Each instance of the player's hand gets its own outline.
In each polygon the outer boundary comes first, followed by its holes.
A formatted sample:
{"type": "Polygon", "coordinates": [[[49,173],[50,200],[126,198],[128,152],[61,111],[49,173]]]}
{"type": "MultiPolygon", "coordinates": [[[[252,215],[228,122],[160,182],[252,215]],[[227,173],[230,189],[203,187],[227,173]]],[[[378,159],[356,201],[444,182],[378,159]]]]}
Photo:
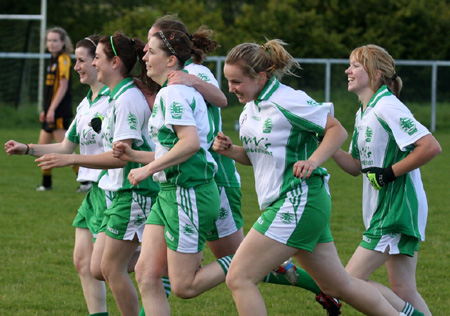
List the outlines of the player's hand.
{"type": "Polygon", "coordinates": [[[318,165],[312,160],[300,160],[295,163],[293,167],[293,172],[294,176],[301,179],[301,180],[305,179],[309,179],[309,178],[314,170],[317,169],[318,165]]]}
{"type": "Polygon", "coordinates": [[[100,133],[102,124],[104,117],[100,116],[99,116],[91,119],[91,120],[88,124],[88,126],[92,127],[93,130],[98,134],[100,133]]]}
{"type": "Polygon", "coordinates": [[[55,111],[49,109],[45,118],[45,119],[48,124],[52,124],[55,123],[55,111]]]}
{"type": "Polygon", "coordinates": [[[231,150],[231,149],[233,145],[231,139],[222,132],[219,132],[215,139],[213,144],[212,146],[213,150],[219,154],[222,154],[226,152],[227,151],[231,150]]]}
{"type": "Polygon", "coordinates": [[[45,113],[46,112],[42,111],[39,116],[39,120],[42,124],[45,120],[45,113]]]}
{"type": "Polygon", "coordinates": [[[49,154],[46,154],[35,160],[35,162],[38,162],[38,167],[40,167],[45,170],[56,168],[64,167],[72,164],[68,159],[70,155],[64,154],[53,153],[49,154]]]}
{"type": "Polygon", "coordinates": [[[133,155],[134,151],[130,146],[129,144],[122,142],[118,141],[113,144],[112,153],[113,157],[120,159],[124,161],[134,161],[134,157],[133,155]]]}
{"type": "Polygon", "coordinates": [[[137,185],[144,180],[152,176],[152,174],[147,167],[148,166],[144,166],[144,167],[132,169],[129,173],[128,176],[129,183],[136,186],[137,185]]]}
{"type": "Polygon", "coordinates": [[[171,71],[168,75],[168,85],[175,84],[179,84],[188,86],[192,86],[193,85],[193,81],[191,77],[192,75],[188,74],[183,71],[178,71],[180,70],[176,71],[171,71]]]}
{"type": "Polygon", "coordinates": [[[365,168],[360,171],[363,173],[365,173],[369,180],[371,184],[376,190],[380,190],[380,189],[396,179],[396,177],[392,169],[392,166],[387,166],[389,167],[383,168],[375,167],[365,168]]]}
{"type": "Polygon", "coordinates": [[[13,140],[11,140],[5,143],[5,150],[7,154],[8,155],[12,156],[13,155],[23,155],[25,154],[27,150],[27,146],[24,144],[17,142],[13,140]]]}

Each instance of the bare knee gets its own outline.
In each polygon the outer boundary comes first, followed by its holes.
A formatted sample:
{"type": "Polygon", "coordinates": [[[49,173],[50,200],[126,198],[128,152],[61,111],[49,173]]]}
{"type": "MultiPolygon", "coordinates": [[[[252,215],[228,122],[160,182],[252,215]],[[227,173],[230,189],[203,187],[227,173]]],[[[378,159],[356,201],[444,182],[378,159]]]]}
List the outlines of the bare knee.
{"type": "Polygon", "coordinates": [[[173,294],[180,298],[184,299],[188,299],[193,298],[201,294],[193,285],[193,284],[185,280],[177,281],[179,280],[171,280],[171,289],[173,294]]]}
{"type": "Polygon", "coordinates": [[[418,293],[415,287],[412,287],[405,284],[391,284],[391,290],[399,297],[405,301],[410,302],[408,303],[413,303],[418,294],[418,293]]]}
{"type": "Polygon", "coordinates": [[[90,258],[87,258],[74,254],[73,261],[75,267],[79,275],[82,275],[91,274],[90,269],[90,258]]]}

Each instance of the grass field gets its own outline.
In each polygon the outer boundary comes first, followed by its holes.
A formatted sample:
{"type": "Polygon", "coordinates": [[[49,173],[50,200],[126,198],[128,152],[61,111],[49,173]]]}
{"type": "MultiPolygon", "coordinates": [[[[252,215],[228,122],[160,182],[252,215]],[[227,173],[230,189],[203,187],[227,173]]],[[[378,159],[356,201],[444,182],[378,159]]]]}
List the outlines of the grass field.
{"type": "MultiPolygon", "coordinates": [[[[2,149],[0,156],[2,163],[0,178],[0,316],[17,315],[88,315],[78,277],[72,262],[72,252],[74,240],[74,229],[71,224],[84,195],[75,193],[77,185],[73,171],[69,168],[54,170],[54,190],[50,192],[37,192],[33,189],[40,184],[40,171],[35,165],[33,158],[20,156],[8,157],[2,149]]],[[[422,176],[429,202],[429,219],[427,229],[427,241],[421,244],[417,274],[418,288],[434,315],[448,315],[447,305],[450,294],[450,251],[447,225],[449,213],[448,203],[445,199],[449,193],[447,176],[450,172],[450,133],[446,127],[434,133],[443,148],[443,153],[422,169],[422,176]]],[[[331,174],[330,187],[333,199],[333,210],[331,228],[339,254],[344,266],[359,243],[363,229],[361,213],[361,177],[355,178],[341,172],[331,160],[325,166],[331,174]]],[[[270,315],[325,315],[325,311],[315,302],[313,294],[297,288],[261,284],[261,288],[270,315]]],[[[224,284],[192,300],[182,300],[171,295],[170,300],[173,315],[195,316],[237,315],[230,293],[224,284]]],[[[0,133],[0,139],[3,143],[10,139],[26,142],[37,142],[39,125],[28,124],[26,119],[3,118],[0,133]]],[[[260,214],[257,205],[251,168],[238,166],[242,179],[243,205],[246,232],[260,214]]],[[[237,142],[237,134],[234,130],[234,121],[239,117],[240,107],[231,107],[223,110],[224,130],[237,142]]],[[[372,278],[387,285],[386,271],[380,268],[372,278]]],[[[110,294],[108,304],[111,316],[120,315],[110,294]]],[[[343,315],[361,315],[347,305],[343,306],[343,315]]],[[[354,114],[349,109],[350,117],[344,125],[350,130],[354,114]]],[[[204,263],[214,260],[210,252],[206,249],[204,263]]],[[[338,118],[345,112],[337,112],[338,118]]]]}

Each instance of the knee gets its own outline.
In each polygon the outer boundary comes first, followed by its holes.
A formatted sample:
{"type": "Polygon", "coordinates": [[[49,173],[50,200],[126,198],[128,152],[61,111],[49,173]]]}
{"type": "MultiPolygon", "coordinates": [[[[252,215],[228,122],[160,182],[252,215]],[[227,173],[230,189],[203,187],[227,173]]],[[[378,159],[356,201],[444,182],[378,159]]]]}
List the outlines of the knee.
{"type": "Polygon", "coordinates": [[[245,286],[245,282],[247,282],[251,283],[251,281],[241,276],[237,273],[232,270],[231,270],[227,273],[225,281],[228,287],[232,292],[237,290],[242,287],[245,286]]]}
{"type": "Polygon", "coordinates": [[[84,275],[88,273],[90,274],[90,258],[87,258],[74,254],[73,258],[73,262],[76,269],[79,275],[84,275]]]}
{"type": "Polygon", "coordinates": [[[399,297],[405,301],[409,302],[410,303],[414,302],[415,299],[417,294],[418,294],[416,289],[415,287],[404,284],[391,284],[391,290],[399,297]]]}
{"type": "Polygon", "coordinates": [[[90,267],[90,272],[92,276],[96,279],[101,281],[105,281],[105,279],[101,269],[101,266],[99,265],[92,264],[92,261],[90,267]]]}
{"type": "Polygon", "coordinates": [[[193,284],[189,284],[186,282],[173,282],[171,279],[171,289],[173,294],[180,298],[184,299],[188,299],[193,298],[199,295],[198,291],[191,285],[193,284]]]}

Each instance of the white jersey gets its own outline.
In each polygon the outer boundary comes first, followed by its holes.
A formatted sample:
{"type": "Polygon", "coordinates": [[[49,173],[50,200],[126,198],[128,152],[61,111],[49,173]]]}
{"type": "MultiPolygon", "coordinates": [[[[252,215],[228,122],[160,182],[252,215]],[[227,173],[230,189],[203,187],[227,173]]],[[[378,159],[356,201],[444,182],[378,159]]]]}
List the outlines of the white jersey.
{"type": "Polygon", "coordinates": [[[207,113],[207,108],[203,97],[194,88],[182,85],[174,85],[166,86],[164,85],[158,93],[156,97],[152,115],[149,121],[149,130],[150,136],[156,145],[155,154],[155,159],[159,158],[168,152],[177,142],[178,138],[174,130],[173,126],[196,126],[200,142],[200,150],[186,161],[178,165],[168,168],[153,175],[153,179],[157,182],[163,183],[168,182],[184,187],[193,187],[200,184],[206,183],[212,180],[217,167],[215,162],[208,150],[212,144],[213,138],[213,124],[207,113]]]}
{"type": "MultiPolygon", "coordinates": [[[[216,153],[211,146],[210,151],[218,166],[218,170],[215,176],[216,185],[227,187],[240,187],[241,183],[239,174],[236,169],[234,160],[216,153]]],[[[185,65],[184,69],[190,74],[192,74],[213,85],[219,88],[218,82],[208,68],[202,65],[192,63],[190,59],[185,65]]],[[[214,138],[218,132],[223,130],[222,126],[221,109],[213,105],[207,104],[209,114],[212,118],[214,123],[214,138]]]]}
{"type": "MultiPolygon", "coordinates": [[[[240,138],[254,169],[256,191],[260,208],[264,209],[281,196],[299,185],[301,180],[293,176],[293,165],[300,160],[307,160],[318,147],[318,140],[316,134],[323,135],[327,121],[327,117],[332,108],[332,104],[328,103],[323,105],[316,102],[303,91],[298,91],[280,83],[276,78],[272,77],[263,90],[257,100],[247,103],[240,117],[240,138]]],[[[313,171],[312,176],[327,176],[327,170],[320,167],[313,171]]]]}
{"type": "MultiPolygon", "coordinates": [[[[151,114],[150,109],[143,94],[139,89],[135,87],[132,78],[125,78],[115,87],[110,96],[110,105],[103,121],[102,126],[104,151],[111,151],[115,142],[128,139],[132,139],[132,149],[137,150],[152,151],[151,141],[148,136],[148,120],[151,114]]],[[[101,178],[98,186],[104,190],[113,191],[132,189],[130,188],[147,190],[151,184],[149,181],[143,181],[137,187],[133,187],[129,182],[127,178],[129,171],[134,168],[143,166],[140,164],[132,162],[128,162],[124,168],[108,169],[108,179],[101,178]]]]}
{"type": "MultiPolygon", "coordinates": [[[[109,88],[105,86],[100,91],[95,100],[91,102],[92,93],[91,89],[88,93],[87,97],[84,98],[77,108],[76,118],[72,122],[65,135],[67,139],[74,143],[79,144],[80,154],[83,155],[90,155],[99,154],[104,151],[101,134],[96,133],[88,124],[95,117],[104,117],[109,105],[109,96],[110,92],[109,88]]],[[[81,182],[88,181],[97,182],[101,171],[100,169],[92,169],[80,167],[78,173],[77,181],[81,182]]]]}
{"type": "MultiPolygon", "coordinates": [[[[360,108],[356,115],[355,128],[350,147],[350,151],[353,157],[360,160],[362,168],[375,167],[386,167],[392,165],[406,157],[412,150],[415,142],[430,132],[416,120],[408,108],[383,85],[374,95],[364,111],[360,108]]],[[[365,228],[375,235],[384,235],[390,233],[403,233],[424,240],[428,209],[426,197],[422,183],[419,169],[415,169],[379,190],[375,190],[370,183],[367,176],[363,176],[363,217],[365,228]]]]}

